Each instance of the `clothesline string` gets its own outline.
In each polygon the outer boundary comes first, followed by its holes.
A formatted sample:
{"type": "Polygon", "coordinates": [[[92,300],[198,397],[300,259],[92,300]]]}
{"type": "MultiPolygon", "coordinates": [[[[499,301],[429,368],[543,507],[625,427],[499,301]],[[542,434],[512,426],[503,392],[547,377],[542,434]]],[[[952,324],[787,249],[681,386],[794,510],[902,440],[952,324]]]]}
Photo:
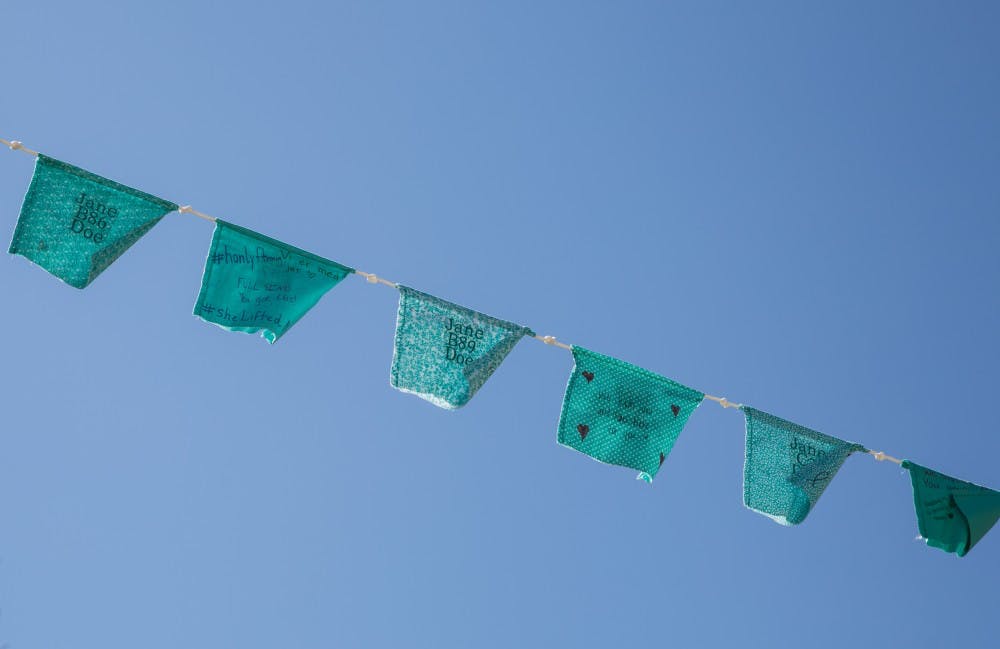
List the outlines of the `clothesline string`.
{"type": "MultiPolygon", "coordinates": [[[[381,284],[398,289],[399,285],[372,273],[355,270],[355,274],[362,276],[371,284],[381,284]]],[[[17,140],[7,140],[0,137],[0,143],[14,151],[21,151],[34,157],[38,157],[39,152],[24,147],[23,143],[17,140]]],[[[572,351],[572,346],[558,341],[553,335],[540,336],[535,333],[532,337],[548,345],[557,347],[572,351]]],[[[193,209],[191,205],[183,205],[178,207],[178,212],[190,214],[210,222],[216,222],[217,218],[193,209]]],[[[743,405],[729,401],[726,397],[721,397],[705,394],[704,398],[714,401],[725,409],[731,408],[742,409],[743,405]]],[[[900,465],[902,464],[902,460],[879,451],[866,451],[877,461],[888,461],[900,465]]]]}
{"type": "Polygon", "coordinates": [[[180,213],[189,213],[194,215],[205,220],[213,222],[213,223],[217,221],[217,218],[203,213],[199,211],[195,210],[189,205],[182,205],[184,206],[179,206],[178,211],[180,213]]]}
{"type": "Polygon", "coordinates": [[[19,150],[24,152],[35,157],[39,155],[37,151],[25,148],[21,142],[17,140],[13,140],[9,141],[2,138],[0,138],[0,143],[1,143],[9,148],[13,151],[19,150]]]}

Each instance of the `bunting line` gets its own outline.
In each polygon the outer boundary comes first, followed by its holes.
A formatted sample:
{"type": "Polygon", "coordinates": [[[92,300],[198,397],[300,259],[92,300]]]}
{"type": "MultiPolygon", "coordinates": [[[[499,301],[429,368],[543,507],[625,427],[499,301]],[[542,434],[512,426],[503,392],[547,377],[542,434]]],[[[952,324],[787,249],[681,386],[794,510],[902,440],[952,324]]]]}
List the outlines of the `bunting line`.
{"type": "Polygon", "coordinates": [[[499,319],[315,254],[201,212],[188,205],[176,204],[25,147],[21,141],[0,139],[0,143],[37,158],[8,252],[21,256],[74,288],[85,288],[170,212],[190,214],[215,225],[193,316],[234,332],[257,333],[272,345],[349,273],[396,289],[400,293],[389,385],[449,410],[464,407],[491,376],[522,337],[532,337],[545,344],[570,351],[574,361],[565,392],[558,427],[558,443],[604,463],[640,470],[637,478],[652,483],[694,410],[707,398],[724,409],[735,408],[745,416],[744,506],[783,525],[798,525],[804,521],[845,461],[854,453],[865,453],[877,461],[897,464],[910,475],[919,532],[928,545],[963,556],[1000,520],[1000,492],[814,430],[720,396],[708,395],[639,366],[540,334],[521,324],[499,319]]]}
{"type": "MultiPolygon", "coordinates": [[[[355,270],[354,273],[364,278],[369,284],[382,284],[399,290],[399,284],[388,280],[374,273],[355,270]]],[[[0,143],[14,151],[20,151],[37,158],[40,152],[25,147],[21,141],[0,138],[0,143]]],[[[541,336],[533,333],[531,337],[542,342],[547,345],[557,347],[572,352],[573,346],[560,341],[554,336],[549,335],[541,336]]],[[[217,218],[194,209],[191,205],[180,205],[176,211],[183,214],[190,214],[207,221],[215,223],[217,218]]],[[[743,404],[731,402],[725,397],[721,397],[705,394],[704,398],[715,402],[725,409],[733,408],[743,411],[743,404]]],[[[867,450],[867,454],[872,456],[874,460],[880,462],[887,461],[899,465],[903,465],[903,460],[879,451],[867,450]]]]}
{"type": "Polygon", "coordinates": [[[867,452],[874,457],[876,461],[888,461],[899,465],[903,465],[903,460],[897,458],[883,453],[885,452],[868,450],[867,452]]]}
{"type": "Polygon", "coordinates": [[[36,151],[25,148],[21,142],[17,140],[13,140],[9,141],[2,138],[0,138],[0,142],[9,148],[13,151],[19,150],[36,157],[40,154],[36,151]]]}
{"type": "Polygon", "coordinates": [[[189,213],[208,221],[215,223],[219,220],[215,217],[214,217],[193,209],[190,205],[183,205],[178,208],[178,213],[189,213]]]}

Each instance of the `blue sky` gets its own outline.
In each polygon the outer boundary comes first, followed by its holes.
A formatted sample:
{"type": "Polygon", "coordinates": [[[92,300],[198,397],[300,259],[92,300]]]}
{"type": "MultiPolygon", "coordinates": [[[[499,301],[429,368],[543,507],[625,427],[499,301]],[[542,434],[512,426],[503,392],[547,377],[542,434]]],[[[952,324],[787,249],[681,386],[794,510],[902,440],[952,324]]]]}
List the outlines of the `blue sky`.
{"type": "MultiPolygon", "coordinates": [[[[995,3],[602,3],[506,2],[69,3],[35,0],[3,7],[1,135],[123,182],[385,277],[637,364],[684,383],[975,482],[1000,487],[996,417],[1000,260],[1000,46],[995,3]]],[[[908,475],[862,455],[850,458],[804,524],[788,529],[742,507],[743,419],[707,401],[696,411],[652,487],[556,444],[556,424],[572,357],[526,339],[465,409],[446,412],[388,387],[397,294],[355,278],[342,283],[275,345],[203,323],[192,315],[212,226],[173,213],[84,292],[69,288],[17,256],[0,263],[5,349],[0,436],[0,640],[13,648],[731,646],[982,647],[996,643],[1000,534],[995,530],[963,560],[918,543],[908,475]]],[[[32,171],[29,156],[0,154],[0,224],[11,233],[32,171]]]]}

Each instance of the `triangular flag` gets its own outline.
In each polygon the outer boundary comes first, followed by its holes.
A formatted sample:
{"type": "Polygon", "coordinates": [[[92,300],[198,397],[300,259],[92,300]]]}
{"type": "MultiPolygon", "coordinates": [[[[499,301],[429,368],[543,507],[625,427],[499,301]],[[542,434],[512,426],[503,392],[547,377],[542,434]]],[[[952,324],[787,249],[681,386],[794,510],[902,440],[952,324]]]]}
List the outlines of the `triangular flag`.
{"type": "Polygon", "coordinates": [[[250,333],[260,332],[262,337],[272,344],[300,319],[331,289],[354,270],[348,267],[241,227],[219,220],[216,225],[203,276],[201,290],[194,308],[194,315],[228,330],[250,333]]]}
{"type": "Polygon", "coordinates": [[[177,205],[49,157],[39,154],[31,182],[25,197],[9,251],[23,256],[75,288],[84,288],[154,226],[166,214],[177,209],[177,205]]]}
{"type": "Polygon", "coordinates": [[[963,557],[990,530],[1000,517],[1000,492],[953,478],[926,468],[909,461],[904,461],[902,466],[910,472],[919,531],[929,545],[963,557]]]}
{"type": "Polygon", "coordinates": [[[533,335],[529,328],[491,317],[404,286],[399,286],[400,296],[390,380],[391,386],[403,392],[414,394],[444,408],[453,409],[464,406],[500,365],[506,356],[524,335],[533,335]]]}
{"type": "Polygon", "coordinates": [[[784,525],[795,525],[803,521],[849,455],[867,450],[862,446],[823,434],[744,405],[746,421],[746,451],[744,473],[744,502],[747,507],[784,525]]]}
{"type": "Polygon", "coordinates": [[[572,350],[575,363],[567,385],[558,428],[558,442],[605,463],[641,470],[640,478],[650,482],[665,460],[690,416],[705,397],[702,393],[644,369],[614,358],[574,346],[572,350]]]}

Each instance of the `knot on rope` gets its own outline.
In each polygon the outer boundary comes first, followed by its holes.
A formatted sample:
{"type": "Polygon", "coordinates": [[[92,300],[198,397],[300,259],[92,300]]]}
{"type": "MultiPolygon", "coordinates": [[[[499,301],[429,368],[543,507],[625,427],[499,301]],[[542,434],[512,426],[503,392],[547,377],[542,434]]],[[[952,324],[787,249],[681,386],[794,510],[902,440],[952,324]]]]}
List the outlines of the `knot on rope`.
{"type": "Polygon", "coordinates": [[[549,335],[539,337],[543,342],[548,345],[556,345],[557,341],[556,337],[549,335]]]}
{"type": "Polygon", "coordinates": [[[738,409],[742,407],[742,404],[734,403],[730,401],[725,397],[714,397],[706,395],[709,398],[715,401],[724,408],[736,408],[738,409]]]}
{"type": "Polygon", "coordinates": [[[377,275],[373,273],[368,273],[360,272],[366,279],[366,281],[372,284],[376,284],[380,281],[377,275]]]}
{"type": "Polygon", "coordinates": [[[17,140],[14,140],[10,142],[9,146],[10,150],[15,151],[23,148],[23,146],[22,142],[17,140]]]}
{"type": "Polygon", "coordinates": [[[885,453],[881,451],[870,451],[871,455],[878,461],[885,461],[886,457],[885,453]]]}
{"type": "Polygon", "coordinates": [[[194,210],[193,209],[191,205],[184,205],[178,207],[178,212],[181,213],[190,213],[194,210]]]}

